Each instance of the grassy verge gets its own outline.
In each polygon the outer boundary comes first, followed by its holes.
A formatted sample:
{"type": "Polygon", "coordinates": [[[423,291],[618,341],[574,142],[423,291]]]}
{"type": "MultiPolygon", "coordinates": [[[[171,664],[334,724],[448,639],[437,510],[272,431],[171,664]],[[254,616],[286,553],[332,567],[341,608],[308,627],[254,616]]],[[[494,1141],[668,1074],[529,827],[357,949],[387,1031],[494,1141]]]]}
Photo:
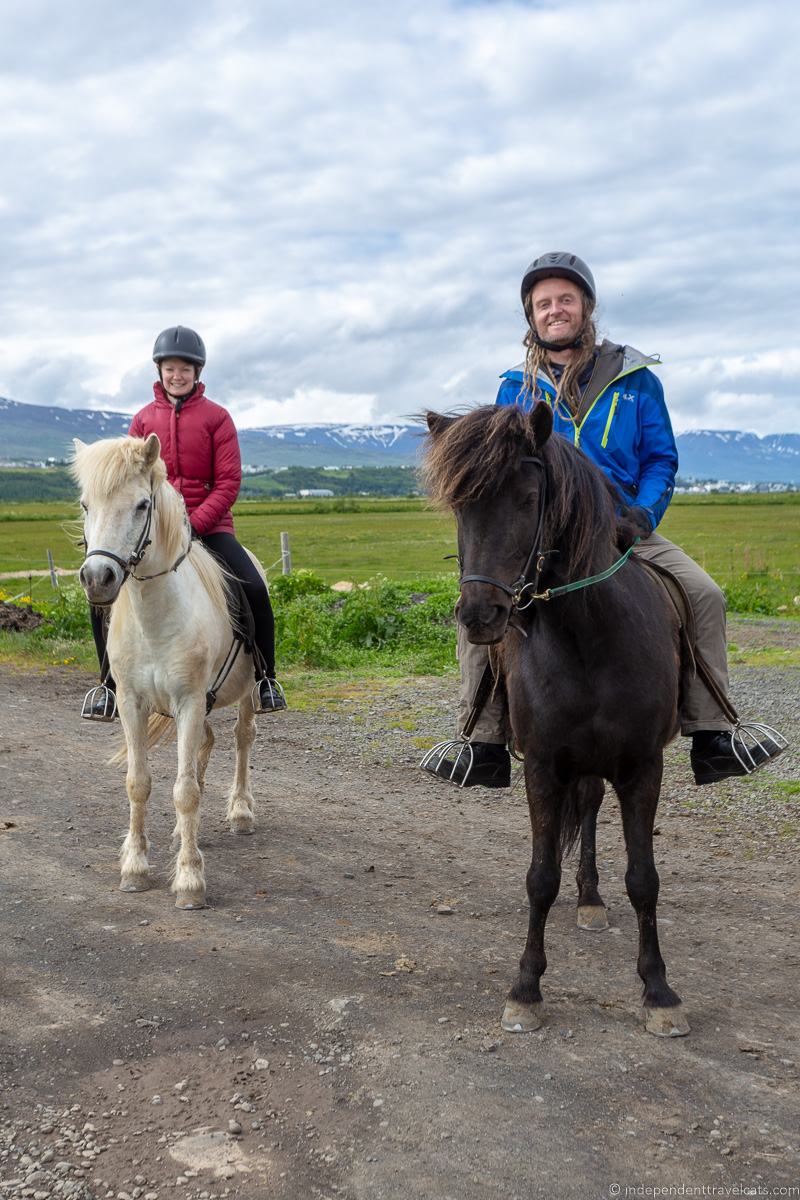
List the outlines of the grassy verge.
{"type": "MultiPolygon", "coordinates": [[[[351,591],[334,591],[314,573],[302,571],[277,579],[272,587],[280,677],[297,685],[293,703],[314,705],[316,697],[329,702],[351,694],[353,686],[366,687],[366,680],[440,673],[455,668],[455,622],[453,612],[457,591],[453,575],[420,578],[411,583],[397,583],[378,576],[366,586],[353,586],[351,591]]],[[[30,607],[45,618],[40,627],[25,633],[0,632],[0,662],[29,666],[64,666],[96,671],[96,660],[89,626],[88,609],[82,590],[72,583],[53,600],[30,600],[30,607]]]]}
{"type": "MultiPolygon", "coordinates": [[[[455,627],[453,608],[458,590],[454,575],[421,576],[411,582],[396,582],[380,576],[347,592],[334,591],[314,573],[301,571],[277,578],[272,586],[280,676],[292,689],[293,706],[311,708],[368,695],[391,680],[455,671],[455,627]]],[[[27,633],[0,632],[0,662],[26,668],[57,666],[95,673],[97,667],[84,594],[77,584],[67,585],[55,599],[33,600],[30,606],[44,616],[44,624],[27,633]]],[[[730,661],[735,665],[766,667],[800,667],[800,639],[783,637],[767,622],[756,623],[760,633],[753,639],[744,622],[734,626],[729,647],[730,661]],[[738,645],[751,640],[758,644],[738,645]]]]}

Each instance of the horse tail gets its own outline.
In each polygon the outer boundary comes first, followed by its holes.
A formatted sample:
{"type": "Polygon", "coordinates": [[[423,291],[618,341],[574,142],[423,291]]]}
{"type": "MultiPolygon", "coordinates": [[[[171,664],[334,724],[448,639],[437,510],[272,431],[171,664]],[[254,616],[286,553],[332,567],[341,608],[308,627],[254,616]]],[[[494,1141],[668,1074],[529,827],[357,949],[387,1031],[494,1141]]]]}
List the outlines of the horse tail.
{"type": "Polygon", "coordinates": [[[568,855],[574,847],[580,834],[583,815],[583,798],[579,783],[567,789],[560,807],[560,826],[558,832],[558,840],[560,853],[562,858],[568,855]]]}
{"type": "MultiPolygon", "coordinates": [[[[160,714],[151,714],[148,721],[147,738],[147,746],[148,750],[175,736],[175,725],[172,717],[160,714]]],[[[118,766],[127,764],[127,744],[123,737],[119,747],[108,761],[108,765],[118,766]]]]}
{"type": "Polygon", "coordinates": [[[148,720],[147,743],[147,748],[151,749],[165,741],[174,738],[176,734],[174,719],[170,716],[159,714],[152,714],[148,720]]]}
{"type": "Polygon", "coordinates": [[[593,814],[593,825],[595,824],[604,793],[604,786],[602,780],[595,776],[585,776],[577,780],[568,790],[561,807],[561,819],[559,831],[559,846],[562,856],[569,854],[574,847],[583,828],[584,820],[593,814]]]}

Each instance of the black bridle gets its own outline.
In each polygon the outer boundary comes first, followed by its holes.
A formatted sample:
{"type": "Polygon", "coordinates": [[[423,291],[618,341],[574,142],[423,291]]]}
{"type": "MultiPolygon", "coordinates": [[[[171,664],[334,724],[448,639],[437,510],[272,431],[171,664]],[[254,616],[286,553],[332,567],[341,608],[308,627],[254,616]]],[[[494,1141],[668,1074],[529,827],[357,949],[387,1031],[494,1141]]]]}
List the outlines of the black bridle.
{"type": "Polygon", "coordinates": [[[509,585],[493,577],[475,574],[461,575],[460,584],[475,582],[488,584],[501,590],[511,598],[511,611],[523,611],[536,601],[548,601],[556,597],[600,583],[614,575],[628,560],[641,539],[637,537],[632,545],[606,569],[588,577],[539,591],[539,583],[548,556],[558,552],[553,550],[541,550],[541,540],[544,526],[547,478],[543,461],[534,455],[521,458],[521,464],[529,463],[542,468],[542,479],[538,499],[537,525],[533,544],[522,572],[515,582],[509,585]],[[521,603],[527,592],[531,592],[525,603],[521,603]]]}
{"type": "MultiPolygon", "coordinates": [[[[141,582],[151,580],[175,571],[191,551],[191,532],[186,550],[182,552],[173,565],[165,570],[150,575],[142,576],[135,574],[134,568],[140,564],[151,541],[150,536],[155,505],[155,492],[151,491],[146,519],[138,540],[133,550],[127,560],[111,551],[104,549],[86,550],[85,559],[95,555],[106,557],[114,561],[122,568],[123,574],[122,587],[129,577],[141,582]]],[[[84,537],[84,549],[88,545],[84,537]]],[[[106,607],[100,604],[95,607],[106,607]]]]}
{"type": "Polygon", "coordinates": [[[486,583],[498,588],[510,597],[512,602],[512,609],[520,610],[526,608],[536,599],[549,599],[549,593],[539,593],[539,580],[544,569],[546,557],[554,552],[541,550],[541,541],[544,525],[546,497],[546,475],[543,460],[534,456],[525,456],[520,461],[521,465],[531,464],[542,468],[541,485],[539,491],[536,529],[532,547],[520,576],[510,585],[493,577],[477,574],[461,575],[460,585],[470,582],[486,583]],[[524,605],[520,603],[525,593],[532,588],[534,593],[524,605]]]}

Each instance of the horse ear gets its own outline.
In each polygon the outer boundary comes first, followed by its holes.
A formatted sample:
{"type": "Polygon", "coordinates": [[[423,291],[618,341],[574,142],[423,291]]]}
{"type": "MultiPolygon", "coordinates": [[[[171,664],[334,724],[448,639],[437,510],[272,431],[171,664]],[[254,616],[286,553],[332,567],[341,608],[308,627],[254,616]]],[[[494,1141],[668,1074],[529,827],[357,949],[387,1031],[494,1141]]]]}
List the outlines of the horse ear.
{"type": "Polygon", "coordinates": [[[158,459],[160,452],[160,442],[158,437],[155,433],[151,433],[145,441],[144,450],[144,465],[145,469],[150,468],[158,459]]]}
{"type": "Polygon", "coordinates": [[[429,431],[434,437],[442,433],[456,418],[447,416],[428,410],[425,415],[429,431]]]}
{"type": "Polygon", "coordinates": [[[552,433],[553,425],[553,417],[551,407],[546,403],[541,401],[536,403],[529,415],[529,426],[532,434],[534,445],[537,450],[542,448],[552,433]]]}
{"type": "Polygon", "coordinates": [[[85,444],[82,440],[76,437],[72,439],[75,452],[77,454],[83,447],[84,449],[85,444]]]}

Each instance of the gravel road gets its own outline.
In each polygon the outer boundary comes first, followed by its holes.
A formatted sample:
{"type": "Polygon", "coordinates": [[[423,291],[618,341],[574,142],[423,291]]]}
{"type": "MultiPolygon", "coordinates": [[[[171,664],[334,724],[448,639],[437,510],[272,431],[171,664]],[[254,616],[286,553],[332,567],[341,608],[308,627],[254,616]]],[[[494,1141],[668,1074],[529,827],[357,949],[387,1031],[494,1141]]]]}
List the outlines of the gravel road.
{"type": "MultiPolygon", "coordinates": [[[[659,918],[670,981],[683,997],[693,1030],[685,1040],[655,1040],[642,1027],[634,918],[624,891],[624,859],[617,806],[610,794],[601,813],[598,858],[612,928],[595,935],[576,929],[572,862],[549,921],[545,1027],[533,1035],[505,1035],[498,1021],[525,937],[529,828],[520,782],[510,793],[452,789],[415,770],[421,749],[450,729],[454,678],[354,685],[337,703],[260,722],[254,768],[258,829],[251,839],[231,836],[222,817],[232,763],[232,714],[214,715],[217,743],[208,772],[202,831],[211,908],[191,913],[175,911],[168,889],[173,747],[156,751],[150,823],[156,886],[140,896],[118,892],[117,848],[127,820],[123,775],[104,765],[114,743],[113,730],[77,719],[85,679],[72,670],[17,671],[0,668],[0,851],[4,929],[0,986],[0,1196],[213,1200],[221,1197],[350,1200],[526,1200],[536,1196],[583,1200],[626,1194],[625,1187],[782,1188],[800,1184],[800,1103],[797,1019],[800,815],[796,751],[752,779],[695,789],[684,743],[670,747],[656,842],[662,885],[659,918]]],[[[796,742],[800,706],[797,669],[734,666],[734,698],[741,710],[773,720],[796,742]]],[[[798,646],[796,623],[732,622],[736,645],[798,646]]]]}

